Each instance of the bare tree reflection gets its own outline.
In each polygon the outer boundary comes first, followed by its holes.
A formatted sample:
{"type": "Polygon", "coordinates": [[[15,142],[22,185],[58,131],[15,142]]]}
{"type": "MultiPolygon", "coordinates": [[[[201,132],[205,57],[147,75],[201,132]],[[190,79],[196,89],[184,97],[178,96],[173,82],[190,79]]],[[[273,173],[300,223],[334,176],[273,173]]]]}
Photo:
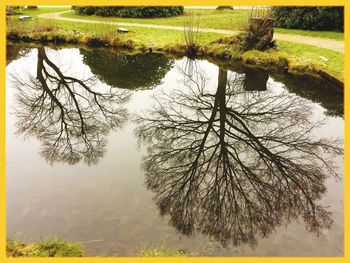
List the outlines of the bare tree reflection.
{"type": "Polygon", "coordinates": [[[111,129],[122,126],[126,119],[127,111],[119,105],[128,101],[129,96],[128,92],[108,87],[96,87],[96,82],[93,77],[82,80],[73,76],[66,75],[47,55],[44,47],[37,48],[38,54],[36,77],[31,76],[26,80],[16,77],[16,87],[18,91],[18,105],[16,109],[18,133],[35,136],[42,142],[41,154],[51,163],[60,162],[74,164],[82,160],[89,164],[95,164],[104,153],[106,142],[105,136],[111,129]]]}
{"type": "Polygon", "coordinates": [[[189,235],[199,231],[214,238],[225,246],[231,243],[236,246],[247,243],[252,245],[256,244],[256,235],[267,236],[273,232],[276,227],[301,217],[309,231],[318,233],[321,229],[331,227],[332,221],[329,211],[317,203],[326,190],[324,182],[328,175],[337,175],[331,157],[335,154],[341,154],[342,150],[338,147],[339,141],[314,137],[313,132],[323,122],[312,122],[309,117],[311,110],[305,100],[287,93],[247,92],[244,75],[230,78],[225,70],[219,69],[218,88],[211,90],[204,75],[199,82],[188,76],[193,82],[184,82],[185,87],[169,93],[163,92],[155,96],[156,104],[152,110],[137,118],[138,126],[136,133],[141,144],[147,145],[147,155],[144,160],[144,167],[147,187],[156,193],[155,200],[160,210],[161,215],[169,215],[171,224],[182,234],[189,235]]]}

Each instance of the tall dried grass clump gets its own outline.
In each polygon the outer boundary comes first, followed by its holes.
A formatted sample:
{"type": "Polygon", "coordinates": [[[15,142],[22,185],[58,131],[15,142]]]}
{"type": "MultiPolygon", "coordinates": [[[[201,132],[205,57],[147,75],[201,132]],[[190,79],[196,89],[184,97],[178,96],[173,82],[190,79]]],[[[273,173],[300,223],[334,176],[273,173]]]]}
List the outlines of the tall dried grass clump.
{"type": "Polygon", "coordinates": [[[195,15],[191,10],[184,21],[184,38],[187,51],[190,55],[196,55],[198,47],[199,47],[200,21],[200,15],[195,15]]]}

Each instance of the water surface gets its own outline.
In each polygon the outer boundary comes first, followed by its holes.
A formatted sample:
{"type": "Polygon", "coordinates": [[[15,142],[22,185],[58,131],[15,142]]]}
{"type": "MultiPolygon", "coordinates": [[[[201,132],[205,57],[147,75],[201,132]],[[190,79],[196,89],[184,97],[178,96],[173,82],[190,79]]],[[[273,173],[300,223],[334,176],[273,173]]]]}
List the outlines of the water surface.
{"type": "Polygon", "coordinates": [[[60,49],[11,45],[7,51],[7,237],[11,239],[35,240],[55,236],[71,241],[84,243],[87,256],[135,256],[141,247],[165,244],[169,248],[186,250],[195,255],[218,256],[343,256],[343,160],[342,156],[343,120],[342,92],[328,83],[306,77],[273,75],[263,70],[234,65],[229,69],[220,68],[206,60],[174,59],[158,54],[129,55],[118,52],[72,48],[60,49]]]}

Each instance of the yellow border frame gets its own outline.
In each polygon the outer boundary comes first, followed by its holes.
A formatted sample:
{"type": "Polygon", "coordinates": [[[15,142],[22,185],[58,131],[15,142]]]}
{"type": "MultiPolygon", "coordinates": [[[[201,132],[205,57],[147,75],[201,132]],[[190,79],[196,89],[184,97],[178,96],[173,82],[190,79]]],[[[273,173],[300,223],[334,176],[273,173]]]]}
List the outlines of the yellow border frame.
{"type": "Polygon", "coordinates": [[[350,170],[349,148],[350,150],[348,117],[350,108],[350,92],[346,90],[350,88],[350,1],[346,0],[305,0],[294,0],[289,2],[281,0],[221,0],[217,1],[213,0],[187,0],[183,1],[173,0],[163,0],[161,4],[155,0],[100,0],[98,5],[185,5],[189,5],[193,6],[198,5],[209,5],[214,6],[219,5],[284,5],[335,6],[345,6],[345,27],[344,31],[345,51],[345,72],[344,76],[345,86],[345,110],[344,114],[345,118],[345,147],[344,164],[345,164],[344,175],[344,257],[329,257],[325,258],[317,257],[253,257],[249,258],[237,257],[215,257],[207,258],[203,257],[187,258],[138,258],[134,257],[104,258],[95,257],[77,258],[7,258],[5,250],[6,238],[6,139],[5,94],[5,50],[6,44],[5,28],[6,24],[5,17],[5,5],[65,5],[94,5],[94,2],[86,0],[75,1],[71,0],[1,0],[0,5],[0,70],[1,74],[0,81],[0,155],[1,153],[0,166],[1,171],[0,178],[0,262],[31,262],[35,263],[48,262],[79,262],[83,263],[104,262],[121,262],[125,263],[138,262],[150,263],[159,262],[180,262],[185,263],[204,262],[216,262],[220,263],[237,262],[272,262],[315,262],[319,263],[328,262],[336,263],[345,262],[350,262],[350,233],[349,229],[350,225],[349,207],[350,201],[350,181],[346,176],[350,170]]]}

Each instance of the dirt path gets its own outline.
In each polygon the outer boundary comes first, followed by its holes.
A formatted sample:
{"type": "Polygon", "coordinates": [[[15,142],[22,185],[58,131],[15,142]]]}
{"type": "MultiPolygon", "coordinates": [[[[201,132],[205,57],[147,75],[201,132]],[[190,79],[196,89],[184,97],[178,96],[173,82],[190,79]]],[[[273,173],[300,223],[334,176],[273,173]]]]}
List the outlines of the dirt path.
{"type": "MultiPolygon", "coordinates": [[[[344,53],[344,41],[341,41],[333,39],[329,39],[313,37],[291,34],[286,34],[274,33],[274,39],[304,44],[310,45],[331,50],[342,53],[344,53]]],[[[62,17],[61,14],[72,11],[63,11],[59,12],[55,12],[44,14],[37,15],[38,17],[43,18],[74,22],[79,22],[95,24],[107,24],[128,27],[128,26],[137,27],[152,28],[172,30],[178,30],[182,31],[184,27],[180,26],[161,25],[151,24],[130,23],[118,22],[110,22],[94,20],[89,20],[72,18],[62,17]]],[[[202,32],[206,32],[222,34],[236,34],[240,31],[227,30],[217,29],[203,28],[199,30],[202,32]]]]}

